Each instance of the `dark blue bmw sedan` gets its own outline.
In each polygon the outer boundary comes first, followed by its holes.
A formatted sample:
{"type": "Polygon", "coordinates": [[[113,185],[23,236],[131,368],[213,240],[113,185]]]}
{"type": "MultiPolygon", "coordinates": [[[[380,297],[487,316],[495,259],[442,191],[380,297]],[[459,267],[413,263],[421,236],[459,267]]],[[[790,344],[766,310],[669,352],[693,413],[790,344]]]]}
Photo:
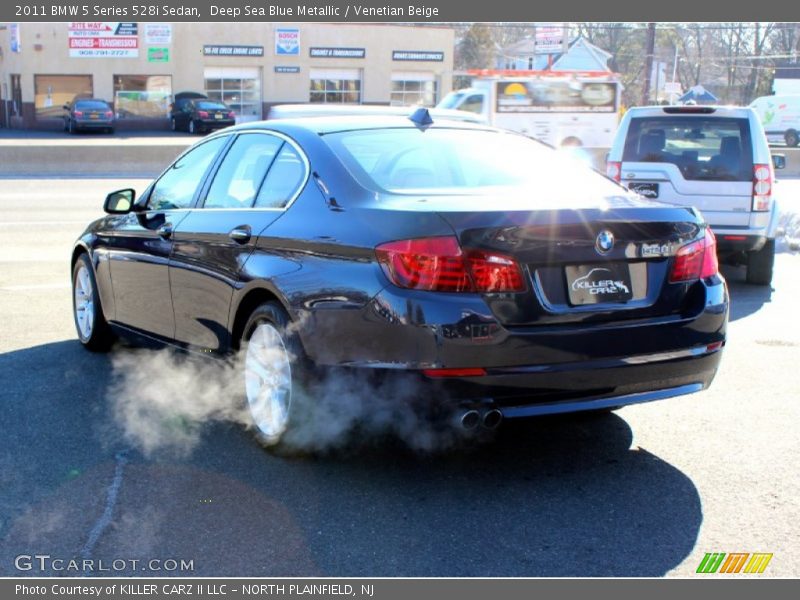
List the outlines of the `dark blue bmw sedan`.
{"type": "Polygon", "coordinates": [[[131,189],[110,193],[104,206],[108,215],[91,224],[75,245],[72,257],[74,313],[79,339],[90,350],[108,350],[117,334],[207,353],[241,356],[241,392],[258,439],[265,446],[280,446],[297,413],[304,381],[320,370],[343,369],[372,376],[405,377],[430,390],[423,400],[445,410],[467,429],[494,428],[505,418],[612,408],[695,392],[710,385],[719,364],[728,315],[727,286],[718,272],[714,237],[697,210],[645,201],[601,175],[522,135],[461,122],[433,122],[423,109],[412,116],[316,118],[245,124],[215,134],[190,147],[136,199],[131,189]]]}

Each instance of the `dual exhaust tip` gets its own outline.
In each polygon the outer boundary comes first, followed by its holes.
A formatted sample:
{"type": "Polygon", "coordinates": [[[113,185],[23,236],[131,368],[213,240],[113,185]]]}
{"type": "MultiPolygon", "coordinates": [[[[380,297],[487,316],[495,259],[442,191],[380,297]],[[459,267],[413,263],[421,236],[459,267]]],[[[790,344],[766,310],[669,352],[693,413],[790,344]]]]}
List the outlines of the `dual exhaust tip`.
{"type": "Polygon", "coordinates": [[[467,431],[475,430],[479,425],[486,429],[493,430],[499,426],[503,420],[503,415],[501,411],[497,409],[485,409],[480,411],[475,409],[470,409],[463,412],[459,420],[461,427],[467,431]]]}

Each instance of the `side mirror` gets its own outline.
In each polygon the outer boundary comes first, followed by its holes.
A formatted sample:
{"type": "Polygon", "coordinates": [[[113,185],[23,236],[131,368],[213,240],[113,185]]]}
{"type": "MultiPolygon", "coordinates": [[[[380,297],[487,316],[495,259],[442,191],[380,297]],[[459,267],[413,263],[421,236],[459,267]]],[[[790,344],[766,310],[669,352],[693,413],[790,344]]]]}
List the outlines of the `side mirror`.
{"type": "Polygon", "coordinates": [[[772,154],[772,159],[773,165],[775,170],[780,170],[785,169],[786,165],[786,158],[784,154],[772,154]]]}
{"type": "Polygon", "coordinates": [[[109,214],[128,214],[132,209],[135,196],[135,190],[129,188],[116,191],[109,194],[107,196],[104,203],[104,211],[109,214]]]}

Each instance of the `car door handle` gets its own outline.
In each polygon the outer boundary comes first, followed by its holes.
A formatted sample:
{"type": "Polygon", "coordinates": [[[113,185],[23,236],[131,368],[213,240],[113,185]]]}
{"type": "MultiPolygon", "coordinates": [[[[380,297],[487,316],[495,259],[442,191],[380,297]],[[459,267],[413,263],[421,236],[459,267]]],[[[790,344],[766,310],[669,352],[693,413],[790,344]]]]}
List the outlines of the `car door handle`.
{"type": "Polygon", "coordinates": [[[252,235],[251,230],[249,226],[241,226],[233,229],[228,234],[230,239],[238,243],[247,243],[251,239],[252,235]]]}
{"type": "Polygon", "coordinates": [[[157,229],[157,234],[162,238],[167,239],[171,237],[173,232],[173,228],[170,223],[166,223],[162,225],[157,229]]]}

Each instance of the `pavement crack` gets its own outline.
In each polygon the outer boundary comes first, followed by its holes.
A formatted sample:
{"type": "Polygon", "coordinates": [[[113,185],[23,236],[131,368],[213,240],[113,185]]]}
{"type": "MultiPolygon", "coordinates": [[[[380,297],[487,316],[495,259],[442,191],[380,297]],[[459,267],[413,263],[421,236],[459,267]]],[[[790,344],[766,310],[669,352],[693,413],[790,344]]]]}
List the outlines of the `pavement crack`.
{"type": "Polygon", "coordinates": [[[126,452],[122,451],[115,455],[116,464],[114,476],[106,492],[106,500],[104,506],[103,512],[90,531],[88,538],[81,550],[81,557],[85,559],[91,558],[92,553],[99,539],[112,520],[115,506],[116,505],[119,492],[123,480],[124,468],[128,461],[126,452]]]}

